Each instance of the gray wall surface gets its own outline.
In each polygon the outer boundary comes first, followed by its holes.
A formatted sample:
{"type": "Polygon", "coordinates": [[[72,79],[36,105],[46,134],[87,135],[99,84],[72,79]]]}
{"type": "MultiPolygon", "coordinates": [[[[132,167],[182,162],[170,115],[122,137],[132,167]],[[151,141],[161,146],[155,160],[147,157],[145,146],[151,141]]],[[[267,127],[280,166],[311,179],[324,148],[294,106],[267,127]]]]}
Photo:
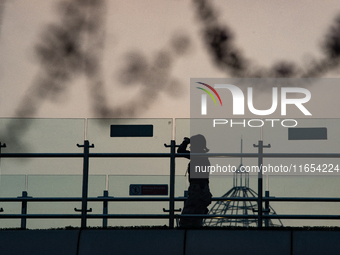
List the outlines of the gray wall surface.
{"type": "Polygon", "coordinates": [[[340,231],[334,230],[330,231],[324,230],[258,230],[254,229],[246,230],[214,230],[204,229],[200,230],[166,229],[161,230],[153,229],[119,230],[115,229],[101,230],[86,229],[88,230],[0,230],[0,250],[3,255],[31,254],[38,255],[42,254],[57,255],[81,255],[94,254],[98,255],[117,254],[145,254],[149,255],[156,254],[188,255],[211,254],[217,255],[221,254],[250,254],[254,255],[277,254],[289,255],[340,254],[340,231]]]}

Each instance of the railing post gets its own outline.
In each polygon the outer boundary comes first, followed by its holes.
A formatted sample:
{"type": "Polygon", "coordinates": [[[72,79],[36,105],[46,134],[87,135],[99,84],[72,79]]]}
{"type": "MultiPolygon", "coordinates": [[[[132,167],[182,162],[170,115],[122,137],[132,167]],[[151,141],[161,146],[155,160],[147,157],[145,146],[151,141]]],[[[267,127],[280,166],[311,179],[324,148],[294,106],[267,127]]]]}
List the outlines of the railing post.
{"type": "MultiPolygon", "coordinates": [[[[5,148],[6,146],[5,142],[3,145],[0,140],[0,182],[1,180],[1,148],[5,148]]],[[[0,212],[3,212],[4,211],[3,208],[0,207],[0,212]]],[[[0,184],[1,186],[1,182],[0,184]]]]}
{"type": "MultiPolygon", "coordinates": [[[[269,215],[270,210],[269,206],[269,202],[267,199],[265,202],[265,208],[264,213],[265,215],[269,215]]],[[[267,217],[265,220],[265,227],[269,227],[269,220],[267,217]]],[[[269,190],[265,191],[265,197],[268,198],[269,198],[269,191],[267,191],[269,190]]]]}
{"type": "MultiPolygon", "coordinates": [[[[27,201],[25,200],[22,201],[22,206],[21,213],[22,215],[26,215],[27,213],[27,201]]],[[[21,229],[26,229],[27,218],[23,217],[21,219],[21,229]]],[[[22,191],[22,197],[20,198],[25,198],[29,197],[26,195],[28,195],[27,191],[22,191]]]]}
{"type": "Polygon", "coordinates": [[[257,145],[254,144],[254,147],[258,147],[258,192],[258,228],[262,228],[263,224],[263,210],[262,206],[263,200],[263,168],[262,170],[263,162],[263,148],[270,148],[270,144],[265,146],[263,145],[263,141],[261,140],[259,140],[257,145]]]}
{"type": "Polygon", "coordinates": [[[263,161],[263,142],[264,141],[260,140],[258,146],[258,164],[259,168],[258,179],[258,227],[261,228],[263,223],[262,220],[262,208],[263,192],[263,173],[262,169],[263,161]]]}
{"type": "MultiPolygon", "coordinates": [[[[108,213],[108,201],[106,200],[107,201],[103,201],[103,215],[107,215],[108,213]]],[[[103,218],[103,228],[107,228],[107,224],[108,220],[107,218],[103,218]]],[[[108,190],[104,190],[103,197],[106,198],[108,197],[108,190]]]]}
{"type": "Polygon", "coordinates": [[[83,165],[83,175],[82,194],[82,199],[81,218],[81,228],[84,229],[86,228],[87,214],[88,210],[87,209],[88,187],[89,167],[89,148],[94,148],[94,145],[89,145],[89,141],[85,140],[83,145],[81,145],[77,144],[78,147],[82,147],[84,148],[83,165]]]}
{"type": "Polygon", "coordinates": [[[170,167],[170,189],[169,212],[169,228],[174,228],[174,216],[175,204],[174,197],[175,179],[175,149],[176,147],[175,140],[171,140],[171,148],[170,167]]]}

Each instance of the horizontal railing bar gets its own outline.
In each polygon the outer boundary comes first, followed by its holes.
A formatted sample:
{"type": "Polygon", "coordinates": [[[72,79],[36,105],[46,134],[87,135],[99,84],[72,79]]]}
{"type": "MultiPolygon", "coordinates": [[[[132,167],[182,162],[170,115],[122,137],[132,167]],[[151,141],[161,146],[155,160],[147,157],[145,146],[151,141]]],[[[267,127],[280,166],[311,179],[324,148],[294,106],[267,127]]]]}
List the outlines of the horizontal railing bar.
{"type": "Polygon", "coordinates": [[[107,215],[99,214],[89,214],[88,213],[87,218],[137,218],[141,219],[146,218],[156,218],[167,219],[169,218],[169,214],[105,214],[107,215]]]}
{"type": "Polygon", "coordinates": [[[118,157],[143,157],[147,158],[154,157],[171,157],[171,153],[91,153],[90,152],[89,157],[103,158],[118,157]]]}
{"type": "MultiPolygon", "coordinates": [[[[82,197],[19,197],[1,198],[0,196],[0,202],[18,202],[22,201],[39,202],[78,202],[82,201],[82,197]]],[[[152,197],[95,197],[89,197],[87,200],[90,202],[115,201],[120,202],[168,202],[170,197],[162,197],[158,198],[152,197]]],[[[326,197],[267,197],[263,197],[263,201],[282,202],[340,202],[340,198],[326,197]]],[[[256,197],[212,197],[212,201],[256,201],[259,199],[256,197]]],[[[188,198],[184,197],[175,197],[174,201],[184,201],[188,198]]]]}
{"type": "MultiPolygon", "coordinates": [[[[340,153],[263,153],[263,157],[278,158],[294,157],[297,158],[340,158],[340,153]]],[[[169,157],[172,155],[169,153],[90,153],[88,157],[169,157]]],[[[241,157],[258,158],[258,153],[175,153],[175,157],[197,156],[214,157],[241,157]]]]}
{"type": "Polygon", "coordinates": [[[212,215],[206,214],[176,214],[175,217],[180,218],[216,218],[216,219],[223,218],[235,218],[235,219],[239,218],[244,219],[257,219],[258,217],[258,215],[257,214],[251,215],[226,215],[210,214],[212,215]]]}
{"type": "Polygon", "coordinates": [[[262,217],[264,218],[277,219],[340,219],[340,215],[263,215],[262,217]]]}
{"type": "Polygon", "coordinates": [[[78,202],[82,201],[82,198],[76,197],[35,197],[19,197],[1,198],[0,196],[0,202],[18,202],[22,201],[39,202],[78,202]]]}
{"type": "Polygon", "coordinates": [[[0,218],[81,218],[81,214],[0,214],[0,218]]]}
{"type": "Polygon", "coordinates": [[[338,153],[263,153],[263,157],[272,158],[340,158],[340,154],[338,153]]]}
{"type": "MultiPolygon", "coordinates": [[[[91,153],[90,152],[89,157],[169,157],[172,155],[169,153],[91,153]]],[[[258,157],[258,153],[190,153],[175,153],[175,157],[199,156],[210,157],[237,157],[235,158],[243,157],[256,158],[258,157]]],[[[315,157],[316,153],[310,156],[315,157]]],[[[340,154],[336,154],[337,157],[340,157],[340,154]]],[[[316,155],[324,155],[320,153],[316,155]]],[[[280,154],[276,154],[274,155],[278,155],[280,154]]],[[[269,156],[272,157],[272,155],[269,156]]],[[[332,157],[334,157],[333,154],[332,157]]]]}
{"type": "MultiPolygon", "coordinates": [[[[262,155],[263,157],[272,158],[340,158],[340,153],[263,153],[262,155]]],[[[258,158],[258,153],[182,153],[176,153],[175,156],[178,157],[184,157],[190,155],[191,157],[194,156],[217,157],[233,157],[258,158]]]]}
{"type": "MultiPolygon", "coordinates": [[[[135,202],[169,202],[169,197],[158,198],[150,197],[109,197],[103,197],[99,198],[88,198],[88,201],[92,201],[90,202],[97,201],[109,201],[126,202],[130,202],[128,201],[135,202]]],[[[184,201],[187,199],[183,197],[184,198],[175,198],[175,201],[184,201]]]]}
{"type": "MultiPolygon", "coordinates": [[[[169,218],[169,214],[104,214],[89,214],[88,213],[87,218],[169,218]]],[[[0,218],[81,218],[81,214],[0,214],[0,218]]],[[[188,214],[182,215],[183,214],[174,216],[181,218],[189,217],[212,218],[257,218],[257,215],[208,215],[188,214]]]]}
{"type": "Polygon", "coordinates": [[[83,158],[85,154],[81,153],[1,153],[0,156],[2,158],[83,158]]]}
{"type": "MultiPolygon", "coordinates": [[[[39,202],[78,202],[82,201],[82,198],[47,198],[21,197],[16,197],[14,198],[0,198],[0,202],[18,202],[22,201],[39,202]]],[[[129,201],[133,202],[134,201],[138,202],[139,201],[143,202],[148,201],[152,202],[153,201],[157,202],[162,201],[168,202],[170,198],[134,198],[124,197],[118,198],[112,197],[94,198],[96,197],[92,198],[88,198],[87,201],[92,202],[113,201],[124,201],[129,202],[129,201]]],[[[185,198],[180,198],[176,201],[184,201],[187,199],[185,198]]]]}
{"type": "MultiPolygon", "coordinates": [[[[84,153],[1,153],[0,156],[2,158],[71,158],[84,157],[84,153]]],[[[263,157],[272,158],[340,158],[340,153],[263,153],[263,157]]],[[[103,158],[126,157],[133,157],[137,158],[141,157],[146,158],[169,157],[172,155],[169,153],[89,153],[89,157],[103,158]]],[[[176,153],[175,157],[197,156],[214,157],[233,157],[240,158],[238,157],[251,158],[258,158],[258,153],[201,153],[176,153]]]]}
{"type": "Polygon", "coordinates": [[[340,198],[321,197],[268,197],[263,197],[263,201],[283,202],[340,202],[340,198]]]}
{"type": "MultiPolygon", "coordinates": [[[[158,198],[148,197],[143,198],[131,197],[133,198],[127,197],[102,197],[100,198],[88,198],[88,201],[119,201],[117,202],[123,201],[121,202],[126,201],[126,202],[131,201],[169,201],[169,197],[162,198],[158,198]]],[[[235,197],[231,198],[221,197],[214,197],[213,196],[212,201],[226,201],[230,200],[239,201],[257,201],[257,198],[255,197],[250,198],[248,197],[241,197],[237,198],[235,197]]],[[[185,197],[175,197],[174,200],[177,201],[184,201],[188,199],[185,197]]]]}
{"type": "MultiPolygon", "coordinates": [[[[340,219],[340,215],[278,215],[274,214],[276,215],[265,215],[261,216],[265,219],[265,218],[272,219],[340,219]]],[[[194,218],[236,218],[246,218],[253,219],[258,218],[258,215],[218,215],[216,214],[212,215],[208,215],[188,214],[177,214],[176,217],[181,218],[189,218],[187,217],[194,218]]]]}
{"type": "MultiPolygon", "coordinates": [[[[0,156],[3,158],[20,158],[24,157],[31,158],[55,158],[62,157],[60,158],[67,157],[84,157],[84,153],[1,153],[0,156]]],[[[153,157],[171,157],[171,153],[89,153],[89,157],[102,157],[106,158],[115,157],[144,157],[148,158],[153,157]]],[[[258,153],[249,153],[245,154],[239,153],[216,153],[206,154],[198,153],[194,154],[186,153],[176,153],[174,157],[183,157],[196,155],[198,156],[219,157],[223,156],[228,157],[258,157],[258,153]]]]}
{"type": "MultiPolygon", "coordinates": [[[[89,214],[88,213],[87,218],[169,218],[169,214],[109,214],[103,215],[105,214],[89,214]]],[[[0,218],[81,218],[81,214],[0,214],[0,218]]]]}
{"type": "MultiPolygon", "coordinates": [[[[0,156],[2,158],[74,158],[78,157],[80,158],[84,157],[84,153],[1,153],[0,156]]],[[[89,157],[137,157],[135,158],[143,157],[147,158],[154,157],[169,157],[172,155],[169,153],[91,153],[90,152],[89,157]]],[[[182,153],[181,155],[180,153],[178,157],[182,157],[182,153]]]]}
{"type": "MultiPolygon", "coordinates": [[[[107,215],[101,214],[88,214],[86,218],[169,218],[169,214],[105,214],[107,215]]],[[[81,214],[0,214],[0,218],[81,218],[81,214]]],[[[175,217],[180,218],[210,218],[214,219],[214,218],[218,219],[223,218],[233,218],[238,219],[236,218],[247,219],[257,219],[258,216],[256,214],[252,215],[222,215],[214,214],[210,215],[202,214],[203,215],[197,214],[176,214],[175,217]]],[[[264,219],[268,218],[269,219],[340,219],[340,215],[263,215],[264,219]]]]}

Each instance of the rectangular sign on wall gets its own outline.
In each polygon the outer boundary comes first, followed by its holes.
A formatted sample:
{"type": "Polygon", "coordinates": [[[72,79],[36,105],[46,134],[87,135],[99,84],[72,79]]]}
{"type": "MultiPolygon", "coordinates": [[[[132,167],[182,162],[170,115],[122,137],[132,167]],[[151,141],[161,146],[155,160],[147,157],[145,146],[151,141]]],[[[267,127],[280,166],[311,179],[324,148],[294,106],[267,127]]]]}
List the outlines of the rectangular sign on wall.
{"type": "Polygon", "coordinates": [[[321,128],[289,128],[288,131],[288,140],[327,140],[327,128],[323,127],[321,128]]]}
{"type": "Polygon", "coordinates": [[[153,125],[111,125],[110,130],[110,137],[153,137],[153,125]]]}
{"type": "Polygon", "coordinates": [[[166,184],[130,184],[129,191],[129,195],[168,195],[168,185],[166,184]]]}

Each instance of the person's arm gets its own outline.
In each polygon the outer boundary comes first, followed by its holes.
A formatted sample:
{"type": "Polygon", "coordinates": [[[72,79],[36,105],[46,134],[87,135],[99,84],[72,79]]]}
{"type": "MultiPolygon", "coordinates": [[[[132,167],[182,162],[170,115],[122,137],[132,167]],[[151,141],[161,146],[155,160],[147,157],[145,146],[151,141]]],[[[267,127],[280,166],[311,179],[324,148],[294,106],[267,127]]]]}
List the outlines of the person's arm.
{"type": "MultiPolygon", "coordinates": [[[[180,145],[177,150],[177,153],[190,153],[189,149],[188,151],[187,148],[188,144],[190,143],[190,139],[186,137],[185,137],[183,141],[180,145]]],[[[184,157],[190,159],[190,155],[186,156],[184,157]]]]}

